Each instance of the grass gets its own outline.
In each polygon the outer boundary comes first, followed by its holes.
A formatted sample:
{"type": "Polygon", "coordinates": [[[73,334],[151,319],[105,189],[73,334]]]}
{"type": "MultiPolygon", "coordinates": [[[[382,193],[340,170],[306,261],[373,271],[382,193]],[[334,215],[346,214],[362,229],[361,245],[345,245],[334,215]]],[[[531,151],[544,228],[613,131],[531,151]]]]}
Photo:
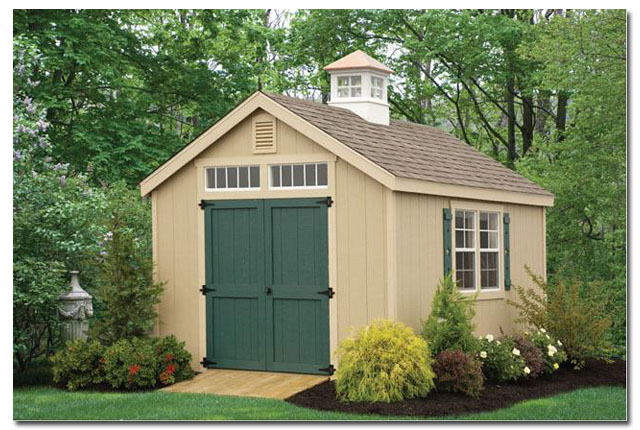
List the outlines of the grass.
{"type": "MultiPolygon", "coordinates": [[[[277,400],[194,394],[154,392],[134,393],[68,392],[50,387],[26,387],[13,389],[14,420],[366,420],[417,419],[413,418],[373,416],[319,411],[299,407],[277,400]]],[[[506,409],[491,412],[443,418],[449,420],[626,420],[626,389],[617,387],[600,387],[580,390],[552,397],[527,401],[506,409]]]]}

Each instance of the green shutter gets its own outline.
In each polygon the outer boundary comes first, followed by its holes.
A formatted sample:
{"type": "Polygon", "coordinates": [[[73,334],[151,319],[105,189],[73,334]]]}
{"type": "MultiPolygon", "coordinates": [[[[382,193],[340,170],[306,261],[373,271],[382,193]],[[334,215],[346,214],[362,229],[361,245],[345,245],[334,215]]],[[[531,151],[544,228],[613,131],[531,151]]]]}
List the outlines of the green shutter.
{"type": "Polygon", "coordinates": [[[451,250],[451,218],[452,220],[451,211],[449,208],[443,208],[443,229],[444,263],[444,273],[446,277],[450,273],[452,269],[451,250]]]}
{"type": "Polygon", "coordinates": [[[505,286],[505,290],[510,290],[511,286],[510,265],[510,218],[508,213],[504,213],[503,221],[504,243],[504,268],[505,286]]]}

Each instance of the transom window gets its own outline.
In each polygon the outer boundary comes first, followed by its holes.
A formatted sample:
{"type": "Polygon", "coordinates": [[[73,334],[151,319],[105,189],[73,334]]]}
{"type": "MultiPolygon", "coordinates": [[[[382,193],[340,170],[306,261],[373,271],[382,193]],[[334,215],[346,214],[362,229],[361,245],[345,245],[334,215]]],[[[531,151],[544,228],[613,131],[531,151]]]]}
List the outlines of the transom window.
{"type": "Polygon", "coordinates": [[[358,97],[362,97],[362,77],[359,75],[355,75],[351,76],[337,76],[337,94],[338,98],[358,97]]]}
{"type": "Polygon", "coordinates": [[[481,290],[499,289],[499,255],[500,247],[499,236],[500,232],[499,225],[499,213],[469,210],[455,210],[455,274],[459,289],[466,291],[475,291],[477,287],[477,280],[479,275],[481,290]]]}
{"type": "Polygon", "coordinates": [[[270,188],[323,188],[327,187],[328,176],[327,171],[327,163],[302,163],[300,164],[290,164],[274,165],[270,166],[270,188]]]}
{"type": "Polygon", "coordinates": [[[223,167],[211,167],[205,168],[205,187],[207,191],[213,191],[228,190],[232,191],[243,190],[255,190],[260,188],[260,170],[259,166],[225,166],[223,167]]]}
{"type": "Polygon", "coordinates": [[[371,79],[371,96],[372,98],[383,99],[383,93],[384,89],[383,87],[384,83],[384,79],[377,77],[372,76],[371,79]]]}

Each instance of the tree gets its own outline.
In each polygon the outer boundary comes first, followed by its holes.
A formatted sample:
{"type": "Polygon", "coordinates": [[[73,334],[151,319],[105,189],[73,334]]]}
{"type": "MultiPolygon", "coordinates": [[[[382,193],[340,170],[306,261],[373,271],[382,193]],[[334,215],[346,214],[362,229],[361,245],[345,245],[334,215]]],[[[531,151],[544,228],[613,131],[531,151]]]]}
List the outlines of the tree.
{"type": "Polygon", "coordinates": [[[42,53],[38,66],[31,70],[31,80],[40,82],[33,94],[47,110],[47,120],[51,125],[48,133],[53,147],[52,156],[57,161],[64,160],[80,170],[91,168],[91,176],[95,183],[108,183],[123,178],[132,186],[257,88],[267,69],[264,53],[265,45],[277,45],[278,30],[264,26],[264,11],[244,10],[212,10],[196,11],[174,10],[18,10],[14,12],[14,35],[30,39],[42,53]],[[256,75],[258,60],[263,61],[256,75]]]}
{"type": "Polygon", "coordinates": [[[51,155],[52,149],[46,133],[49,125],[46,119],[46,112],[32,97],[32,91],[40,84],[30,79],[32,69],[38,66],[40,54],[28,41],[19,38],[14,43],[14,88],[13,109],[14,115],[13,148],[13,340],[14,362],[19,371],[24,371],[33,360],[52,351],[59,341],[57,301],[68,285],[66,274],[69,270],[80,270],[86,274],[92,273],[92,257],[97,248],[96,240],[102,235],[102,227],[94,222],[104,205],[103,195],[90,187],[86,176],[67,165],[53,162],[51,155]]]}
{"type": "Polygon", "coordinates": [[[533,58],[541,64],[540,75],[543,88],[553,88],[570,95],[571,102],[567,108],[568,122],[559,142],[552,141],[538,151],[538,156],[523,161],[519,166],[521,170],[555,194],[555,206],[548,211],[547,234],[549,274],[552,278],[561,272],[568,281],[575,279],[588,283],[600,282],[605,285],[606,299],[615,316],[611,334],[618,348],[624,350],[626,339],[626,135],[626,11],[607,10],[603,11],[572,11],[565,16],[557,15],[542,27],[532,40],[522,48],[522,54],[533,58]]]}

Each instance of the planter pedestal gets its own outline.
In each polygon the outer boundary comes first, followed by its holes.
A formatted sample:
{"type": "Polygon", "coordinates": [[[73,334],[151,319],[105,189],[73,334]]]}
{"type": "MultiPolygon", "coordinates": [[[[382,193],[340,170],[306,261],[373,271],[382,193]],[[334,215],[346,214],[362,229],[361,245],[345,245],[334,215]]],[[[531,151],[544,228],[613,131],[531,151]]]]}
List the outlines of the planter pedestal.
{"type": "Polygon", "coordinates": [[[86,291],[81,288],[78,278],[79,271],[71,271],[71,279],[70,283],[71,291],[60,296],[60,302],[59,311],[63,320],[62,325],[62,333],[63,341],[72,341],[78,339],[87,339],[87,334],[89,326],[89,320],[93,315],[92,297],[86,291]]]}

